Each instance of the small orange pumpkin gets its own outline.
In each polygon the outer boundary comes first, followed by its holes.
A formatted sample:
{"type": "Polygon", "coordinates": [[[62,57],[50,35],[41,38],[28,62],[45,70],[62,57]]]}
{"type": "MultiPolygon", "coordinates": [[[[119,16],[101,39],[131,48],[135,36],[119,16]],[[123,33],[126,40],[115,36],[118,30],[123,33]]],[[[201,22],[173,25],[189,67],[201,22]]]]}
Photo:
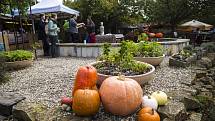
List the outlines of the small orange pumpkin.
{"type": "Polygon", "coordinates": [[[141,109],[138,114],[138,121],[160,121],[160,116],[159,115],[153,108],[149,107],[145,107],[141,109]]]}
{"type": "Polygon", "coordinates": [[[73,99],[73,103],[72,108],[75,113],[80,116],[88,116],[96,114],[98,112],[100,105],[100,99],[98,91],[94,90],[84,89],[79,89],[75,91],[73,99]]]}
{"type": "Polygon", "coordinates": [[[143,92],[141,87],[135,80],[128,78],[126,78],[122,76],[118,77],[119,76],[112,76],[114,77],[110,77],[104,80],[99,90],[100,95],[101,97],[102,103],[105,109],[106,110],[112,113],[112,114],[124,116],[128,115],[136,111],[136,109],[140,106],[142,99],[143,92]]]}
{"type": "Polygon", "coordinates": [[[153,38],[154,36],[155,38],[155,33],[149,33],[149,37],[153,38]]]}
{"type": "Polygon", "coordinates": [[[74,84],[73,91],[72,95],[74,95],[74,92],[78,89],[92,88],[93,87],[96,85],[96,82],[98,78],[96,69],[92,66],[84,66],[79,68],[77,73],[76,76],[75,82],[74,84]]]}
{"type": "Polygon", "coordinates": [[[163,36],[163,33],[157,33],[156,32],[155,37],[160,38],[164,37],[163,36]]]}

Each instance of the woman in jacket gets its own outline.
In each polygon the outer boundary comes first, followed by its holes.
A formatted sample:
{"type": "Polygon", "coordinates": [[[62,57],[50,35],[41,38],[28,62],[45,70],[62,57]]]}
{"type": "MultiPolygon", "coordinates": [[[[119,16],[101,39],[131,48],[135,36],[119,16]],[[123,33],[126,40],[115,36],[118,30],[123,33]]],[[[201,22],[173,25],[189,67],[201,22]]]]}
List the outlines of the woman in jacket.
{"type": "Polygon", "coordinates": [[[56,44],[58,41],[58,33],[60,30],[60,29],[57,25],[57,14],[53,14],[52,13],[51,18],[49,21],[48,26],[48,30],[49,36],[51,43],[51,54],[53,58],[57,56],[56,51],[56,47],[57,49],[56,44]]]}

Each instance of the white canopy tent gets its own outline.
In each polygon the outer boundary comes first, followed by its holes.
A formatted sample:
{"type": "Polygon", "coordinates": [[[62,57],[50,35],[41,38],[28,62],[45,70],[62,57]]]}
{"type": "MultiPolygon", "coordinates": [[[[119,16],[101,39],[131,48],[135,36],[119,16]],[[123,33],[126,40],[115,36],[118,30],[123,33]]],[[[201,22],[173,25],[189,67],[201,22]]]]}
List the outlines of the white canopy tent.
{"type": "MultiPolygon", "coordinates": [[[[35,5],[31,6],[31,14],[35,14],[48,13],[62,13],[64,15],[75,15],[79,16],[79,11],[77,11],[68,7],[64,5],[63,4],[63,3],[58,0],[42,0],[42,1],[35,5]]],[[[18,10],[15,10],[14,13],[15,16],[18,15],[18,10]]],[[[30,8],[28,11],[28,14],[30,14],[30,8]]]]}

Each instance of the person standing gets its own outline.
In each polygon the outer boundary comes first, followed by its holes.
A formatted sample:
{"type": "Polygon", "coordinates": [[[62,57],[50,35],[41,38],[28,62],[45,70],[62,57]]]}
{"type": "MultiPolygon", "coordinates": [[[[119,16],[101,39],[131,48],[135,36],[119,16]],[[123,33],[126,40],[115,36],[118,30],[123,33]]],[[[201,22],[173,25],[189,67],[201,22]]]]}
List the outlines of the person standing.
{"type": "Polygon", "coordinates": [[[58,33],[60,30],[60,29],[57,25],[57,14],[52,13],[54,14],[51,15],[51,19],[49,21],[48,26],[48,30],[49,36],[51,43],[51,54],[53,58],[57,56],[56,53],[56,47],[57,49],[56,44],[58,41],[58,33]]]}
{"type": "Polygon", "coordinates": [[[84,24],[85,23],[78,23],[76,22],[77,18],[76,14],[75,16],[74,14],[71,19],[69,21],[69,26],[70,38],[70,42],[77,43],[79,39],[78,30],[78,28],[82,27],[84,24]]]}
{"type": "Polygon", "coordinates": [[[45,27],[47,23],[45,19],[45,14],[41,14],[40,17],[39,25],[38,30],[39,28],[38,35],[38,39],[41,40],[42,40],[43,46],[44,56],[49,56],[49,50],[50,46],[49,48],[49,43],[47,39],[47,34],[45,30],[45,27]]]}
{"type": "Polygon", "coordinates": [[[95,43],[96,39],[95,41],[95,25],[92,19],[91,20],[91,16],[88,16],[87,23],[86,27],[87,27],[88,36],[88,40],[90,40],[87,42],[94,43],[95,43]]]}

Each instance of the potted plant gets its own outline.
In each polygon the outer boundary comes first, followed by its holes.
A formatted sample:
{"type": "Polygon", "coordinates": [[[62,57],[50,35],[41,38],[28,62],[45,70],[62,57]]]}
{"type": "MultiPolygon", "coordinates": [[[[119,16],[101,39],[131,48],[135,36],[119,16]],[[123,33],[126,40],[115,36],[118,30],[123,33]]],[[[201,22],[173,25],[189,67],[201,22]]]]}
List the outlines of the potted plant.
{"type": "Polygon", "coordinates": [[[135,60],[148,63],[154,66],[156,66],[160,65],[160,64],[163,60],[165,56],[164,54],[164,50],[163,46],[156,42],[150,42],[144,41],[140,41],[140,42],[136,44],[137,48],[138,49],[134,52],[135,60]]]}
{"type": "Polygon", "coordinates": [[[133,44],[128,43],[130,42],[123,41],[120,46],[120,49],[111,50],[110,48],[110,44],[104,44],[103,50],[103,54],[99,57],[99,61],[91,64],[93,66],[97,69],[98,75],[98,84],[100,85],[103,81],[105,79],[109,77],[110,76],[124,75],[129,78],[131,78],[137,81],[141,85],[153,79],[154,78],[154,74],[153,76],[155,70],[154,66],[151,65],[146,63],[137,61],[133,59],[133,44]]]}
{"type": "Polygon", "coordinates": [[[169,58],[169,64],[170,66],[183,67],[188,67],[191,63],[196,61],[197,60],[197,56],[196,53],[193,53],[193,48],[191,46],[187,46],[185,47],[184,47],[182,51],[181,51],[177,54],[176,54],[169,58]]]}
{"type": "Polygon", "coordinates": [[[202,47],[203,47],[203,48],[206,52],[206,56],[212,59],[213,60],[215,60],[215,43],[213,42],[207,42],[209,43],[204,43],[200,46],[202,47]]]}
{"type": "Polygon", "coordinates": [[[5,62],[7,69],[18,69],[30,66],[32,64],[33,60],[33,56],[32,52],[23,50],[17,50],[15,51],[1,52],[0,54],[0,58],[2,58],[6,61],[5,62]]]}

